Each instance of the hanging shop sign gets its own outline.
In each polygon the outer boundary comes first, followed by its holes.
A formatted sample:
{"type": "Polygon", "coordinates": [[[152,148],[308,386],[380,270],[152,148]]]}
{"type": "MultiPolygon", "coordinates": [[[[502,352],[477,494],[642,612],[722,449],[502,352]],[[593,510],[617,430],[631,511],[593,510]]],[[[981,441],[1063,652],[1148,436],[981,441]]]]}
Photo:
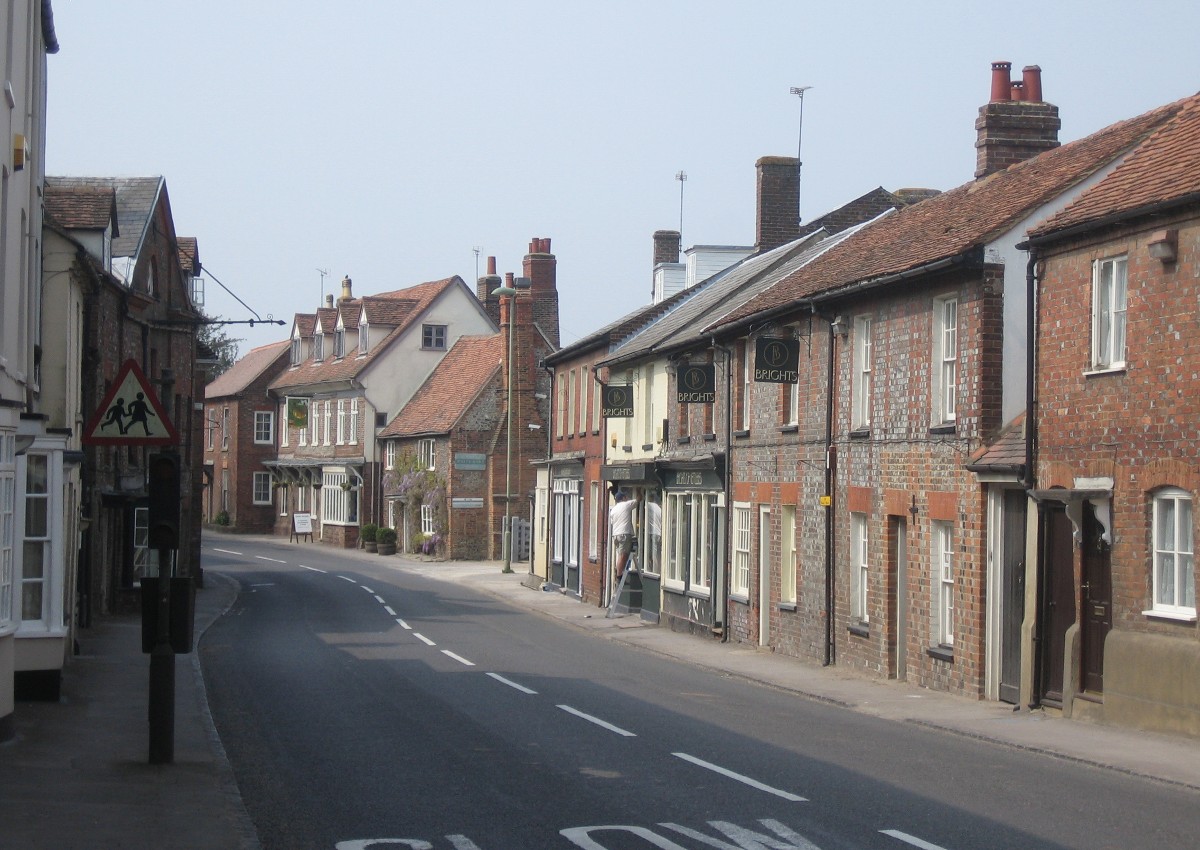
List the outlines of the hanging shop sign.
{"type": "Polygon", "coordinates": [[[715,385],[715,367],[711,364],[687,364],[679,367],[677,378],[677,403],[682,404],[700,403],[707,404],[715,403],[716,398],[715,385]]]}
{"type": "Polygon", "coordinates": [[[761,337],[756,340],[754,371],[754,380],[758,382],[779,383],[798,383],[799,341],[794,339],[761,337]]]}
{"type": "Polygon", "coordinates": [[[289,428],[304,429],[308,427],[309,405],[309,399],[302,397],[287,397],[287,422],[289,428]]]}
{"type": "Polygon", "coordinates": [[[609,385],[602,386],[602,418],[630,418],[634,417],[633,398],[633,389],[631,385],[609,385]]]}

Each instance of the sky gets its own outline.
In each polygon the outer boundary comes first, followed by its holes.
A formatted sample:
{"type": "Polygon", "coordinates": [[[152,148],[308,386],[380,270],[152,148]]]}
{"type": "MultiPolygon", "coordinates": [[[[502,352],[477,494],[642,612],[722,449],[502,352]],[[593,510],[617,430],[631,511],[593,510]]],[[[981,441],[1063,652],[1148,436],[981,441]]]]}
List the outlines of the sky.
{"type": "Polygon", "coordinates": [[[835,3],[800,0],[426,0],[202,0],[53,0],[60,52],[49,57],[47,174],[77,176],[164,176],[178,235],[197,237],[202,265],[250,309],[207,279],[205,312],[227,320],[282,318],[287,325],[227,326],[242,351],[288,337],[295,312],[311,312],[350,275],[357,296],[459,275],[473,287],[489,256],[518,276],[531,238],[549,237],[556,257],[564,345],[649,302],[654,230],[682,229],[683,244],[753,245],[755,224],[755,160],[765,155],[802,156],[801,216],[809,221],[879,186],[949,189],[973,179],[975,118],[990,94],[991,61],[1041,66],[1044,100],[1059,106],[1064,143],[1200,90],[1200,4],[1193,0],[992,2],[969,0],[863,0],[835,3]]]}

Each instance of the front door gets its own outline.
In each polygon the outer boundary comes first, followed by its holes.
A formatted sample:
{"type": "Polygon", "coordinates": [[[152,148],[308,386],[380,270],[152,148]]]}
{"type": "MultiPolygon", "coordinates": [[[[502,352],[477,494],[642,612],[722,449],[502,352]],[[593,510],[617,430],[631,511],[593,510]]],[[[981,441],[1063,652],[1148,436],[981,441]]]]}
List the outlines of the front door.
{"type": "Polygon", "coordinates": [[[1040,615],[1039,698],[1061,704],[1063,693],[1063,675],[1066,650],[1066,633],[1075,621],[1075,606],[1072,526],[1063,504],[1051,503],[1043,507],[1042,526],[1041,557],[1043,574],[1040,598],[1040,615]]]}
{"type": "Polygon", "coordinates": [[[1104,641],[1112,625],[1111,561],[1109,545],[1103,540],[1103,527],[1096,518],[1094,509],[1090,503],[1084,503],[1083,509],[1081,653],[1081,683],[1083,691],[1099,694],[1103,692],[1104,641]]]}
{"type": "Polygon", "coordinates": [[[1004,491],[1001,550],[1000,661],[999,700],[1015,705],[1020,702],[1021,636],[1024,612],[1025,537],[1027,500],[1024,491],[1012,489],[1004,491]]]}
{"type": "Polygon", "coordinates": [[[904,681],[907,677],[906,667],[907,655],[907,523],[904,517],[894,516],[889,518],[893,533],[891,537],[888,568],[889,584],[888,614],[892,624],[889,628],[889,636],[894,642],[891,648],[891,674],[898,680],[904,681]]]}
{"type": "Polygon", "coordinates": [[[771,601],[770,590],[771,586],[770,569],[771,565],[770,550],[770,509],[766,506],[760,506],[759,525],[759,558],[760,566],[758,579],[759,593],[759,646],[768,646],[770,639],[770,611],[771,601]]]}

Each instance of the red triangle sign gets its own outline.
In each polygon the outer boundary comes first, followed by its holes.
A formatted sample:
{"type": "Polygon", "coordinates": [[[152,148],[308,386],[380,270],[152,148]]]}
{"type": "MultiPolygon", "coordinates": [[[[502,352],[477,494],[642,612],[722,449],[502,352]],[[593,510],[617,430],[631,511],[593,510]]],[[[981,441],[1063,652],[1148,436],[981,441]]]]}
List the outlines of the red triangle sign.
{"type": "Polygon", "coordinates": [[[137,362],[131,359],[123,364],[117,378],[84,430],[82,441],[85,445],[136,446],[177,445],[179,441],[178,433],[137,362]]]}

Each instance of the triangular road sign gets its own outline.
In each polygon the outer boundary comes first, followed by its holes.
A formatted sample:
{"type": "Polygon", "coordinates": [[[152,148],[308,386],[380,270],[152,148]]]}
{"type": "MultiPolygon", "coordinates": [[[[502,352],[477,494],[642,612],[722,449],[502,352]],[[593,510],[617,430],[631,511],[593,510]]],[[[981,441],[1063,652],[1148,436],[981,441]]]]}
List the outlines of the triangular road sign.
{"type": "Polygon", "coordinates": [[[175,445],[179,443],[179,436],[147,379],[136,362],[132,358],[123,364],[117,378],[84,430],[82,442],[87,445],[133,446],[164,445],[175,445]]]}

